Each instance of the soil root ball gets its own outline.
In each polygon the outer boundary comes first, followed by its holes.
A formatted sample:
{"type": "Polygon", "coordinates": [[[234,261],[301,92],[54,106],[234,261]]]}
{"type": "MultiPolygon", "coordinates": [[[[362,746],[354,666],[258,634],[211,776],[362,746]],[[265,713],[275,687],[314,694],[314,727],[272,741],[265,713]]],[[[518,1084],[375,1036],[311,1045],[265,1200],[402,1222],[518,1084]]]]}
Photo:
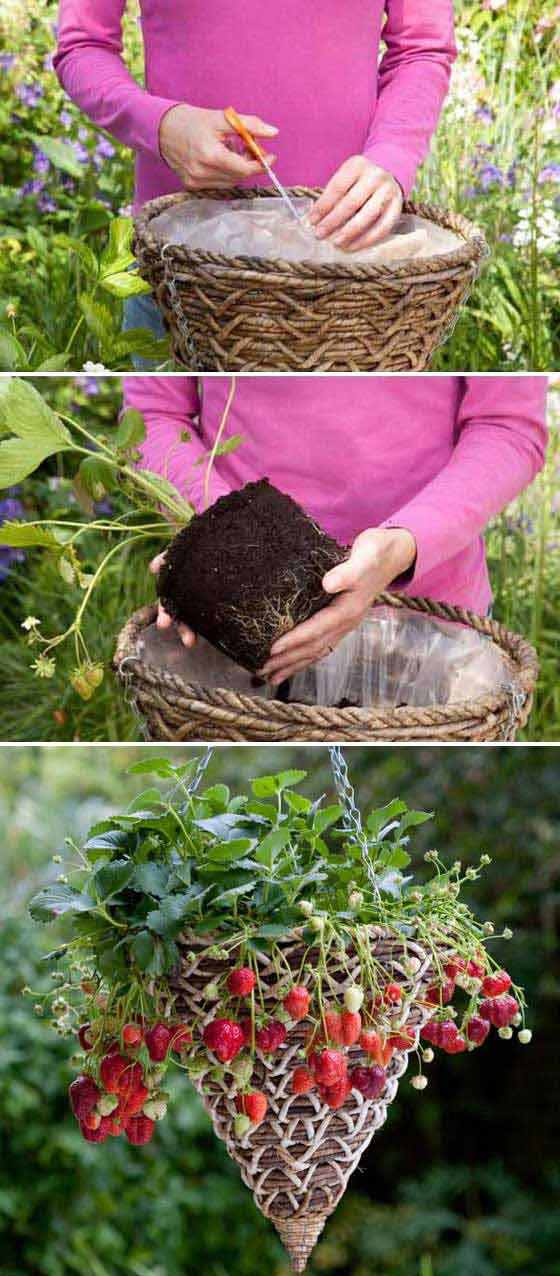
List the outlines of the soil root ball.
{"type": "Polygon", "coordinates": [[[349,551],[321,530],[294,500],[263,478],[219,499],[178,534],[166,552],[166,560],[158,576],[158,594],[165,609],[177,621],[184,622],[250,672],[259,669],[267,657],[274,641],[332,601],[322,588],[323,575],[346,558],[349,551]]]}

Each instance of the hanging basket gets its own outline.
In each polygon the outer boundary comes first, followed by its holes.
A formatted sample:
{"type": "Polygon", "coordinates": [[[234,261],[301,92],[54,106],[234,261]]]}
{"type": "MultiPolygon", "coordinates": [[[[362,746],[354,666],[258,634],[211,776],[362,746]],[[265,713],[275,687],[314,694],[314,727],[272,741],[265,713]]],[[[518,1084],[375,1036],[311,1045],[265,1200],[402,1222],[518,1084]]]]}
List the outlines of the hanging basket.
{"type": "Polygon", "coordinates": [[[490,638],[506,656],[510,676],[485,694],[469,700],[423,708],[410,706],[333,708],[263,699],[237,691],[188,682],[177,675],[146,662],[139,653],[143,631],[155,621],[156,607],[147,607],[135,613],[119,635],[114,668],[142,719],[149,739],[179,742],[221,740],[226,741],[311,742],[426,741],[512,741],[528,721],[538,674],[537,652],[526,640],[490,618],[484,618],[457,607],[420,598],[384,593],[375,602],[418,612],[447,621],[457,621],[490,638]]]}
{"type": "MultiPolygon", "coordinates": [[[[437,348],[449,335],[489,249],[481,231],[461,215],[424,204],[405,203],[403,212],[416,214],[456,233],[464,242],[450,253],[390,265],[341,263],[320,264],[249,257],[229,257],[216,253],[190,249],[185,245],[164,245],[150,228],[154,218],[173,207],[198,198],[249,200],[278,195],[274,188],[237,188],[226,191],[212,190],[166,196],[147,202],[135,220],[135,249],[140,274],[148,281],[169,332],[175,360],[191,371],[423,371],[437,348]]],[[[293,196],[318,197],[320,189],[293,187],[293,196]]]]}
{"type": "MultiPolygon", "coordinates": [[[[214,1072],[218,1061],[201,1045],[196,1059],[202,1066],[195,1083],[213,1123],[216,1135],[224,1142],[258,1208],[274,1224],[291,1258],[294,1272],[301,1274],[326,1222],[345,1193],[348,1181],[376,1132],[382,1127],[408,1063],[408,1053],[396,1050],[388,1066],[386,1085],[379,1099],[370,1102],[354,1090],[338,1111],[324,1105],[314,1090],[299,1096],[291,1092],[292,1071],[302,1062],[301,1051],[310,1027],[303,1021],[290,1026],[285,1045],[272,1055],[256,1050],[251,1088],[264,1092],[269,1104],[265,1119],[241,1138],[235,1136],[237,1081],[226,1069],[218,1081],[214,1072]]],[[[413,939],[404,942],[389,930],[367,927],[372,957],[379,966],[384,982],[398,981],[405,999],[413,998],[415,1003],[399,1013],[394,1030],[405,1030],[417,1043],[420,1030],[437,1009],[424,1001],[435,974],[431,957],[413,939]],[[414,957],[417,971],[411,976],[408,963],[414,957]]],[[[181,962],[170,982],[177,1011],[187,1019],[197,1014],[202,1028],[216,1016],[213,1007],[200,1016],[207,1004],[202,993],[207,985],[224,975],[224,964],[210,955],[208,941],[189,933],[180,939],[181,962]]],[[[255,953],[264,1011],[271,1016],[277,1011],[281,987],[290,971],[296,981],[314,990],[314,972],[319,952],[305,948],[299,931],[276,942],[282,958],[281,976],[268,953],[255,953]]],[[[344,960],[330,954],[325,975],[333,1001],[342,1002],[345,989],[360,981],[360,961],[353,949],[347,949],[344,960]]],[[[371,1063],[359,1046],[349,1048],[349,1067],[371,1063]]],[[[451,957],[451,950],[438,954],[442,962],[451,957]]]]}

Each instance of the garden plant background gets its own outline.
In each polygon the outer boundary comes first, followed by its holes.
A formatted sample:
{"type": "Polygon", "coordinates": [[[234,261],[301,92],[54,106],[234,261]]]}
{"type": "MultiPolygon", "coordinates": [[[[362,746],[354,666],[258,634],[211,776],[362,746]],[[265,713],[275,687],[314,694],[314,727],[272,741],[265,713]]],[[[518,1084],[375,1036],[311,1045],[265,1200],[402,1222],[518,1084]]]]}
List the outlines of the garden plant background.
{"type": "MultiPolygon", "coordinates": [[[[560,1088],[557,1065],[559,861],[558,752],[554,749],[355,748],[345,752],[362,807],[401,796],[414,808],[436,811],[436,820],[414,831],[413,862],[421,870],[423,852],[435,844],[448,864],[458,857],[467,865],[486,851],[493,861],[467,900],[477,911],[514,930],[513,941],[500,944],[499,955],[527,990],[534,1039],[525,1049],[493,1036],[480,1053],[454,1058],[441,1054],[430,1068],[428,1090],[418,1095],[404,1078],[384,1129],[378,1134],[315,1253],[309,1275],[398,1276],[557,1276],[560,1238],[559,1191],[560,1088]]],[[[145,786],[145,776],[125,776],[126,768],[148,750],[127,746],[112,749],[18,748],[0,751],[0,816],[4,832],[0,871],[0,1037],[0,1129],[4,1150],[0,1166],[0,1272],[5,1276],[173,1276],[202,1270],[209,1276],[289,1276],[286,1258],[273,1231],[262,1219],[197,1101],[181,1077],[168,1115],[150,1148],[138,1150],[113,1140],[102,1148],[85,1146],[68,1107],[66,1089],[75,1072],[67,1062],[74,1049],[33,1014],[33,1000],[19,995],[25,983],[39,992],[50,980],[40,957],[56,945],[56,928],[42,929],[29,921],[26,906],[34,891],[61,871],[51,860],[69,834],[81,838],[92,822],[121,807],[145,786]]],[[[333,790],[326,748],[220,748],[208,771],[208,782],[225,781],[239,793],[256,774],[294,767],[310,772],[302,791],[314,797],[333,790]]],[[[174,765],[197,750],[174,748],[174,765]]]]}
{"type": "MultiPolygon", "coordinates": [[[[62,93],[51,68],[58,6],[50,0],[0,0],[0,369],[72,371],[93,360],[113,369],[128,370],[132,353],[151,355],[164,367],[168,343],[156,343],[144,332],[120,333],[122,297],[131,287],[129,244],[132,154],[92,127],[62,93]],[[109,243],[109,226],[118,219],[109,243]]],[[[483,226],[494,251],[453,334],[433,363],[438,370],[546,370],[557,367],[560,350],[560,288],[557,274],[560,221],[558,194],[560,167],[554,142],[560,120],[559,6],[555,0],[455,0],[459,57],[454,69],[452,88],[433,148],[413,194],[460,211],[483,226]]],[[[126,58],[139,79],[142,61],[136,0],[130,0],[126,25],[126,58]]]]}
{"type": "MultiPolygon", "coordinates": [[[[22,623],[28,615],[40,619],[45,636],[60,633],[71,623],[84,593],[63,580],[55,563],[39,550],[2,549],[1,521],[47,517],[58,519],[84,517],[84,493],[76,491],[71,480],[77,464],[62,457],[59,462],[47,461],[38,473],[9,494],[0,494],[0,711],[4,741],[138,740],[140,727],[124,701],[121,690],[110,672],[87,705],[78,698],[70,683],[76,656],[70,643],[56,649],[56,675],[39,682],[31,667],[38,649],[26,646],[22,623]]],[[[527,740],[558,740],[560,736],[560,688],[558,675],[560,579],[560,411],[558,382],[551,378],[549,397],[550,446],[546,466],[534,484],[488,529],[487,541],[496,619],[530,639],[540,654],[541,670],[534,710],[525,734],[527,740]]],[[[152,540],[116,552],[85,612],[84,636],[92,657],[111,663],[117,633],[133,611],[155,598],[155,587],[147,565],[160,544],[152,540]]],[[[36,378],[33,382],[56,410],[74,415],[93,433],[114,434],[121,398],[120,378],[85,376],[73,378],[36,378]]],[[[112,544],[110,533],[97,533],[82,540],[83,568],[90,573],[112,544]]],[[[100,515],[126,508],[122,498],[112,496],[93,507],[86,497],[85,510],[100,515]]]]}

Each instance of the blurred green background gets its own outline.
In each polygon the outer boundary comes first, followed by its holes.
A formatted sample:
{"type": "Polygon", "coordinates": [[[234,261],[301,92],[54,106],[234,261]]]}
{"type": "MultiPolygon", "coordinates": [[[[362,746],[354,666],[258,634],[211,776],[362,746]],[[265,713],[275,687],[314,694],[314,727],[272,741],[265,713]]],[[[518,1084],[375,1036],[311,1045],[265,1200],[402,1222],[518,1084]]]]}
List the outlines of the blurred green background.
{"type": "MultiPolygon", "coordinates": [[[[309,1275],[397,1276],[558,1276],[560,1244],[559,1186],[560,1088],[557,1063],[559,998],[557,940],[560,893],[560,754],[555,748],[349,747],[346,754],[362,807],[384,803],[399,793],[410,805],[436,811],[436,823],[417,830],[413,844],[415,865],[429,845],[437,845],[446,860],[470,860],[486,850],[494,861],[469,900],[476,909],[515,930],[514,940],[497,946],[495,953],[527,991],[535,1039],[528,1049],[496,1039],[472,1056],[436,1059],[426,1094],[418,1095],[404,1080],[386,1126],[377,1136],[315,1252],[309,1275]]],[[[149,1149],[133,1149],[119,1142],[98,1148],[83,1144],[68,1110],[65,1092],[72,1075],[68,1060],[72,1050],[33,1015],[32,1001],[19,996],[25,982],[38,990],[49,983],[40,956],[55,945],[56,931],[33,926],[25,913],[30,894],[56,869],[49,860],[70,833],[81,839],[90,823],[122,805],[143,787],[142,776],[126,776],[126,768],[148,749],[125,747],[5,747],[0,750],[0,820],[4,831],[0,859],[0,1173],[0,1273],[4,1276],[186,1276],[195,1271],[215,1276],[288,1276],[288,1266],[272,1228],[262,1220],[196,1100],[181,1078],[168,1116],[149,1149]]],[[[223,747],[215,752],[208,774],[211,783],[221,778],[241,792],[251,776],[293,766],[309,770],[304,790],[313,795],[333,790],[326,748],[223,747]]],[[[185,759],[197,749],[150,750],[185,759]]]]}

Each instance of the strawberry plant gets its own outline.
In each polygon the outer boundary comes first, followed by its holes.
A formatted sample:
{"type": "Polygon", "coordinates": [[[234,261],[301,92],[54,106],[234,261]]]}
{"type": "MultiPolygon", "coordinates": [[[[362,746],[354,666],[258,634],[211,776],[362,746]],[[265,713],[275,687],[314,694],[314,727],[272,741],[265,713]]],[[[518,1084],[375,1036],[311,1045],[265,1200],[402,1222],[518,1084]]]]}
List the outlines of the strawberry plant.
{"type": "Polygon", "coordinates": [[[432,817],[396,799],[354,824],[348,819],[347,794],[335,770],[342,803],[315,802],[297,792],[306,772],[292,770],[253,779],[250,795],[232,794],[224,783],[197,790],[205,762],[175,766],[164,757],[138,761],[130,770],[170,784],[168,793],[149,786],[124,811],[94,825],[82,847],[70,842],[73,865],[32,899],[31,916],[39,923],[60,922],[64,941],[52,954],[55,990],[35,1004],[38,1015],[50,1010],[57,1033],[76,1037],[78,1078],[70,1088],[70,1103],[85,1139],[96,1144],[121,1135],[137,1146],[149,1141],[167,1110],[166,1071],[171,1065],[182,1069],[208,1100],[225,1084],[231,1103],[231,1138],[243,1146],[266,1117],[282,1060],[286,1060],[282,1094],[335,1111],[357,1102],[375,1104],[386,1093],[396,1060],[418,1060],[411,1085],[423,1090],[434,1045],[450,1055],[479,1049],[492,1031],[528,1044],[523,993],[488,951],[499,937],[491,922],[479,920],[461,899],[463,884],[477,880],[490,857],[464,868],[458,860],[446,867],[435,850],[427,851],[428,879],[411,869],[410,833],[432,817]],[[386,960],[381,950],[388,942],[399,959],[386,960]]]}

